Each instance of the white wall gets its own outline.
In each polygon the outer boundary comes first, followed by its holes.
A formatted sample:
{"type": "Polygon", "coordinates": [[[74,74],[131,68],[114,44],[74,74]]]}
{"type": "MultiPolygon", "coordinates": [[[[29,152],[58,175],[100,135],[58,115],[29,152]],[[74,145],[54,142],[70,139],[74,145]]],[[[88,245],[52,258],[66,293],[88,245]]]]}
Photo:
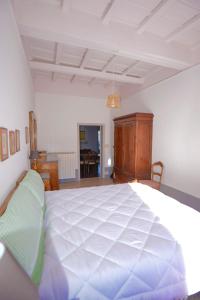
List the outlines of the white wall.
{"type": "Polygon", "coordinates": [[[153,144],[153,161],[162,160],[165,166],[163,183],[167,185],[200,198],[200,66],[196,66],[175,76],[122,101],[122,108],[118,111],[113,111],[113,116],[126,114],[134,112],[154,112],[153,144]]]}
{"type": "MultiPolygon", "coordinates": [[[[104,140],[103,144],[104,160],[104,167],[108,166],[107,162],[111,152],[110,135],[110,110],[105,105],[105,99],[101,99],[78,97],[60,94],[54,94],[36,93],[36,113],[38,128],[38,150],[46,150],[50,152],[70,151],[78,153],[78,124],[100,124],[104,125],[104,140]]],[[[78,162],[76,167],[78,168],[78,162]]]]}
{"type": "Polygon", "coordinates": [[[21,138],[21,151],[15,154],[4,161],[0,161],[0,202],[2,201],[8,192],[15,183],[16,180],[22,171],[28,168],[28,147],[25,143],[25,126],[28,126],[28,113],[33,107],[33,95],[30,74],[15,21],[9,1],[0,1],[0,127],[5,127],[9,130],[19,129],[21,138]]]}

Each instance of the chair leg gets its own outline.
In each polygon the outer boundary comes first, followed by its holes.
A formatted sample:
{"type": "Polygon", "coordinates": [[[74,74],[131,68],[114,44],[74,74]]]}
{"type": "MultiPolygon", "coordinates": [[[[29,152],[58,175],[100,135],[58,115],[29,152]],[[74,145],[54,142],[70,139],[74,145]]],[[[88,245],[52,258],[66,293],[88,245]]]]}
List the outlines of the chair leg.
{"type": "Polygon", "coordinates": [[[80,163],[80,176],[82,179],[82,165],[80,163]]]}
{"type": "Polygon", "coordinates": [[[89,175],[89,167],[88,163],[85,163],[84,166],[85,166],[84,171],[84,178],[87,178],[89,175]]]}

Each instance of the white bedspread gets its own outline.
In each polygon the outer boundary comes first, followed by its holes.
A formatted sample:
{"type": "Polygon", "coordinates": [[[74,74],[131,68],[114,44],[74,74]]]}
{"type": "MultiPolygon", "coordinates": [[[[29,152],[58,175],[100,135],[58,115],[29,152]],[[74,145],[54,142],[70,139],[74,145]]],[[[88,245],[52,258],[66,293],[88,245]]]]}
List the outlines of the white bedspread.
{"type": "Polygon", "coordinates": [[[200,227],[200,214],[196,211],[159,192],[141,184],[134,183],[96,187],[46,192],[46,248],[44,270],[40,287],[40,299],[45,300],[65,300],[69,299],[92,300],[109,300],[113,299],[128,300],[164,300],[181,299],[188,294],[192,294],[200,290],[199,276],[200,264],[200,236],[198,231],[200,227]]]}

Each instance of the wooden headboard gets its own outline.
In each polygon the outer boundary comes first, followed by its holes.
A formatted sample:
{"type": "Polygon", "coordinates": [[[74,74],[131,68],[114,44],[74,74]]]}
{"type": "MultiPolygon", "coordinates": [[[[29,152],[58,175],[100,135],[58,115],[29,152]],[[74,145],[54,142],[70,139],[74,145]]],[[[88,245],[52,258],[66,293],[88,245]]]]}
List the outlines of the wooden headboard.
{"type": "Polygon", "coordinates": [[[0,207],[0,216],[2,216],[6,210],[9,202],[11,200],[12,196],[16,190],[20,183],[26,175],[27,173],[27,171],[23,171],[22,173],[17,180],[16,183],[15,187],[11,190],[3,202],[0,207]]]}

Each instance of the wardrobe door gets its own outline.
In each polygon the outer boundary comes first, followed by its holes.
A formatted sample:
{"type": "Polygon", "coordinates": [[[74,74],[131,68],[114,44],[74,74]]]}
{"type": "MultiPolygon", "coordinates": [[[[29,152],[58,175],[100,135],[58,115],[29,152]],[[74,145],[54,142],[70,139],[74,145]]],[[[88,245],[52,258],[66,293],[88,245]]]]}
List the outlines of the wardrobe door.
{"type": "Polygon", "coordinates": [[[135,178],[135,127],[133,122],[131,123],[125,123],[123,129],[123,173],[127,178],[127,180],[131,180],[135,178]]]}
{"type": "Polygon", "coordinates": [[[115,171],[116,175],[121,173],[122,172],[123,154],[123,146],[122,135],[123,127],[120,125],[116,124],[115,126],[114,135],[114,161],[115,171]]]}
{"type": "Polygon", "coordinates": [[[152,140],[152,120],[148,121],[138,121],[137,124],[137,128],[136,149],[136,175],[137,179],[150,179],[151,177],[151,166],[152,140]]]}
{"type": "Polygon", "coordinates": [[[135,128],[136,130],[135,122],[129,126],[128,135],[129,144],[128,151],[128,155],[127,160],[128,162],[127,169],[129,176],[129,180],[131,180],[135,179],[135,137],[136,133],[135,128]]]}
{"type": "Polygon", "coordinates": [[[127,182],[134,179],[150,179],[151,173],[152,130],[153,120],[153,114],[149,113],[135,113],[124,116],[119,117],[114,119],[115,125],[115,145],[114,149],[115,157],[115,182],[127,182]]]}

